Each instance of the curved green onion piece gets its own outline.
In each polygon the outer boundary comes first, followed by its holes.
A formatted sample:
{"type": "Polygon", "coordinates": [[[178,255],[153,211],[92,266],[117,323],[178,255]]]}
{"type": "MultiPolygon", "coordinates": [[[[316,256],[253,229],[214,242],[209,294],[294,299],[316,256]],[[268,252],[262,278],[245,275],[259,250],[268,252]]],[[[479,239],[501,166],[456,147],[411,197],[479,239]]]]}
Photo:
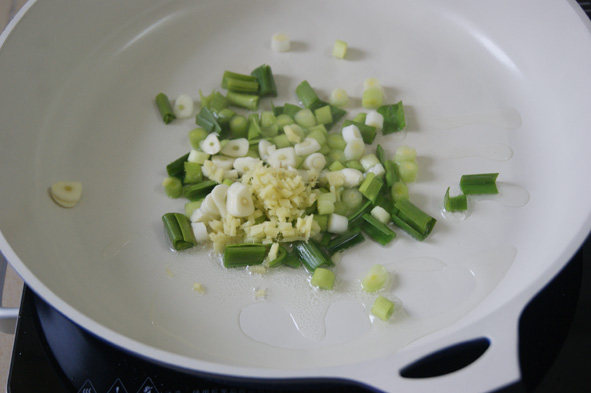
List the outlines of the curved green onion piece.
{"type": "Polygon", "coordinates": [[[498,190],[496,184],[496,180],[499,174],[497,173],[485,173],[481,174],[462,175],[460,182],[460,187],[463,193],[467,195],[474,194],[497,194],[498,190]]]}
{"type": "Polygon", "coordinates": [[[173,110],[168,97],[164,93],[160,93],[156,96],[155,101],[158,109],[162,117],[164,123],[167,124],[171,123],[176,117],[174,114],[173,110]]]}
{"type": "Polygon", "coordinates": [[[175,250],[184,250],[192,247],[197,244],[192,230],[190,220],[185,215],[178,213],[167,213],[161,216],[167,233],[171,242],[172,246],[175,250]]]}
{"type": "Polygon", "coordinates": [[[258,95],[263,97],[268,96],[277,97],[277,91],[274,79],[270,65],[263,64],[252,71],[251,75],[255,77],[258,82],[259,88],[258,95]]]}
{"type": "Polygon", "coordinates": [[[229,245],[225,247],[223,257],[223,264],[226,268],[241,267],[260,264],[263,262],[268,250],[268,246],[257,244],[239,244],[235,245],[229,245]]]}
{"type": "Polygon", "coordinates": [[[467,210],[467,198],[465,194],[457,195],[459,196],[450,197],[449,193],[450,191],[450,187],[448,187],[445,194],[444,199],[444,206],[446,211],[452,212],[459,211],[463,211],[467,210]]]}

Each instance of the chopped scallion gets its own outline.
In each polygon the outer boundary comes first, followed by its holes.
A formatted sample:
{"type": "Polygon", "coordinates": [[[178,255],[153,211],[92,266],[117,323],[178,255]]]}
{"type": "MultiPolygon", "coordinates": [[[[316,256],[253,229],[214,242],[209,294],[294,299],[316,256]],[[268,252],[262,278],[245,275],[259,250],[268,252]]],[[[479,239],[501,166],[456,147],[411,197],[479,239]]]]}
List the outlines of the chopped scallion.
{"type": "Polygon", "coordinates": [[[277,91],[272,71],[270,65],[263,64],[251,72],[251,75],[255,77],[258,82],[259,86],[258,95],[262,97],[268,96],[277,97],[277,91]]]}
{"type": "Polygon", "coordinates": [[[197,243],[192,230],[190,220],[185,215],[178,213],[167,213],[162,216],[162,218],[165,228],[173,248],[178,251],[193,247],[197,243]]]}
{"type": "Polygon", "coordinates": [[[452,212],[459,211],[463,211],[467,210],[467,198],[465,194],[461,194],[456,196],[450,197],[450,187],[448,187],[445,194],[444,199],[444,207],[446,211],[452,212]]]}
{"type": "Polygon", "coordinates": [[[390,105],[386,105],[380,106],[377,110],[384,118],[382,132],[384,135],[403,130],[406,126],[405,116],[402,101],[399,101],[398,103],[390,105]]]}
{"type": "Polygon", "coordinates": [[[334,264],[331,260],[322,250],[313,239],[306,242],[302,241],[298,241],[293,244],[294,249],[302,263],[309,272],[315,271],[318,267],[331,266],[334,264]]]}
{"type": "Polygon", "coordinates": [[[436,222],[436,220],[413,204],[407,199],[401,199],[394,202],[394,205],[392,211],[392,218],[395,224],[415,238],[419,240],[424,240],[431,232],[436,222]]]}
{"type": "Polygon", "coordinates": [[[386,245],[392,241],[396,237],[396,233],[392,230],[385,224],[381,222],[370,214],[365,213],[362,217],[365,222],[362,226],[362,230],[371,238],[382,245],[386,245]]]}
{"type": "Polygon", "coordinates": [[[234,245],[229,245],[225,247],[223,257],[223,264],[225,268],[241,267],[261,264],[264,260],[268,250],[267,246],[258,244],[238,244],[234,245]]]}
{"type": "Polygon", "coordinates": [[[176,117],[174,113],[168,97],[164,93],[160,93],[156,96],[155,101],[156,105],[162,117],[164,123],[167,124],[171,123],[176,117]]]}
{"type": "Polygon", "coordinates": [[[496,184],[496,180],[498,176],[498,173],[485,173],[481,174],[462,175],[460,182],[460,187],[463,193],[467,195],[474,194],[497,194],[498,190],[496,184]]]}

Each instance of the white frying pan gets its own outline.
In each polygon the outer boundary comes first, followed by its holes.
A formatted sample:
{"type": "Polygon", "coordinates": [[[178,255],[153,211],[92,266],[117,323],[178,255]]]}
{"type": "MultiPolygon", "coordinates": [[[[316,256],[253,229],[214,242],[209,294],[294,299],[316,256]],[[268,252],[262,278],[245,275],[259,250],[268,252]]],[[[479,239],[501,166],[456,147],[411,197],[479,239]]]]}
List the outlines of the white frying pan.
{"type": "Polygon", "coordinates": [[[0,59],[0,246],[5,257],[34,291],[76,323],[117,346],[175,367],[224,375],[269,378],[330,377],[352,379],[388,391],[485,391],[519,378],[516,348],[517,318],[525,303],[564,266],[588,233],[591,221],[590,156],[591,26],[573,1],[237,1],[86,1],[29,2],[3,35],[0,59]],[[274,103],[295,102],[294,87],[305,78],[325,97],[333,88],[342,87],[359,98],[364,78],[377,77],[385,87],[389,102],[403,100],[407,108],[407,134],[378,138],[390,153],[402,143],[414,146],[419,154],[420,177],[409,189],[414,202],[439,220],[427,241],[418,243],[402,232],[388,248],[367,242],[346,254],[337,266],[337,290],[328,294],[310,290],[303,272],[279,270],[264,276],[225,270],[202,249],[175,255],[168,249],[160,219],[162,213],[182,210],[183,203],[166,197],[160,186],[166,164],[188,151],[187,133],[195,126],[191,119],[165,126],[158,117],[152,98],[161,90],[173,96],[218,88],[224,70],[248,72],[263,62],[272,65],[281,96],[274,103]],[[403,366],[441,347],[478,337],[488,337],[492,346],[473,364],[452,374],[424,380],[407,380],[398,375],[403,366]],[[500,197],[472,199],[469,218],[462,220],[440,216],[443,192],[464,173],[499,172],[500,197]],[[403,309],[388,324],[368,319],[372,298],[360,294],[355,281],[373,264],[380,262],[397,274],[387,295],[398,299],[403,309]],[[47,187],[60,179],[83,182],[83,199],[72,209],[59,208],[48,198],[47,187]],[[278,54],[269,49],[270,35],[281,30],[293,40],[291,52],[278,54]],[[349,42],[348,59],[336,60],[329,53],[336,38],[349,42]],[[192,289],[197,281],[207,288],[202,296],[192,289]],[[266,298],[256,298],[254,289],[266,289],[266,298]]]}

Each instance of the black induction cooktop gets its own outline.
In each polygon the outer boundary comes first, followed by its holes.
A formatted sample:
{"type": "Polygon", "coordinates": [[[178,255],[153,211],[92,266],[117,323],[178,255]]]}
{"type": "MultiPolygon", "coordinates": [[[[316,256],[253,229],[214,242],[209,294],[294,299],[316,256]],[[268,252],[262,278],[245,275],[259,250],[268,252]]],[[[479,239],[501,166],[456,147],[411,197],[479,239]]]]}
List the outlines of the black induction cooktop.
{"type": "MultiPolygon", "coordinates": [[[[7,393],[53,392],[59,393],[231,393],[295,391],[316,392],[369,392],[373,389],[346,381],[320,380],[292,380],[272,383],[253,379],[232,379],[180,370],[145,359],[113,346],[74,324],[25,287],[18,321],[7,393]]],[[[520,319],[519,351],[522,381],[500,389],[495,393],[583,391],[591,386],[589,372],[572,375],[591,359],[591,338],[581,341],[580,328],[588,326],[591,312],[587,308],[591,299],[591,266],[589,261],[591,242],[589,238],[570,263],[526,307],[520,319]],[[569,376],[569,390],[561,390],[561,380],[569,376]],[[571,351],[565,354],[559,353],[570,347],[571,351]],[[578,325],[570,328],[573,318],[578,325]],[[582,279],[585,285],[580,292],[582,279]]],[[[439,353],[435,362],[425,362],[413,366],[411,373],[428,377],[456,362],[459,367],[470,362],[475,346],[469,343],[453,350],[439,353]]]]}

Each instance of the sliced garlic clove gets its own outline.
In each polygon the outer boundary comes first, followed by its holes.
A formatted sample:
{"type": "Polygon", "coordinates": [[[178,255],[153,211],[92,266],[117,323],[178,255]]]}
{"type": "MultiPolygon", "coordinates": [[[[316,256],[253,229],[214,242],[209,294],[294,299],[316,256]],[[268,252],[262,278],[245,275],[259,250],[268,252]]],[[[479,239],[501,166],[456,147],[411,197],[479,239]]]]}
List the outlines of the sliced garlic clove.
{"type": "Polygon", "coordinates": [[[254,212],[254,205],[250,189],[245,185],[241,183],[234,183],[228,188],[226,202],[227,213],[235,217],[246,217],[250,215],[254,212]]]}
{"type": "Polygon", "coordinates": [[[67,182],[62,181],[54,183],[49,189],[50,195],[54,202],[63,207],[69,208],[74,206],[78,203],[81,198],[82,192],[82,184],[79,182],[67,182]]]}

